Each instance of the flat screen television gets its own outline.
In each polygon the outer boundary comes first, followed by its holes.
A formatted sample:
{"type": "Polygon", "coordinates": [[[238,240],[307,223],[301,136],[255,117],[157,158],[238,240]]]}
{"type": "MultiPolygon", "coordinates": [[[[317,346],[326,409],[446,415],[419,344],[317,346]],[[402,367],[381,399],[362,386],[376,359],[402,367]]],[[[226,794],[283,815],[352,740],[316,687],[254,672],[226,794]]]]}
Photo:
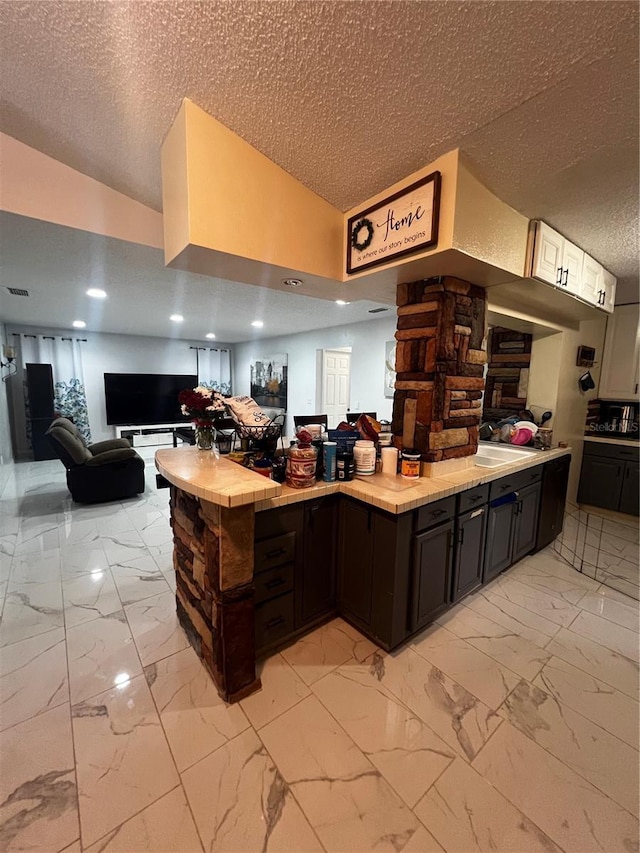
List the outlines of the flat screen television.
{"type": "Polygon", "coordinates": [[[181,390],[196,387],[198,383],[197,375],[105,373],[104,378],[107,425],[137,425],[179,423],[186,420],[180,410],[178,395],[181,390]]]}

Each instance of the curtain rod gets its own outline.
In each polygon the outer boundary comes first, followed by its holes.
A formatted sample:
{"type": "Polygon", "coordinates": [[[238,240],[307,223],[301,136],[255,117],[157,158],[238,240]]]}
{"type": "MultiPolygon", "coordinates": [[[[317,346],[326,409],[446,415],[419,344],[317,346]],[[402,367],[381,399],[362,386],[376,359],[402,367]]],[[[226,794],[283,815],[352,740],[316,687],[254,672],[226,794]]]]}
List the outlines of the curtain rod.
{"type": "Polygon", "coordinates": [[[201,351],[206,351],[207,349],[211,352],[212,351],[219,352],[217,351],[224,352],[229,352],[229,350],[224,348],[210,347],[209,348],[205,347],[190,346],[189,348],[192,350],[201,351]]]}
{"type": "MultiPolygon", "coordinates": [[[[11,333],[15,337],[21,337],[37,339],[37,335],[33,334],[11,333]]],[[[55,340],[57,336],[44,335],[40,336],[45,340],[55,340]]],[[[65,337],[61,336],[60,339],[64,341],[73,341],[74,339],[70,337],[65,337]]],[[[75,338],[75,342],[87,342],[87,339],[75,338]]]]}

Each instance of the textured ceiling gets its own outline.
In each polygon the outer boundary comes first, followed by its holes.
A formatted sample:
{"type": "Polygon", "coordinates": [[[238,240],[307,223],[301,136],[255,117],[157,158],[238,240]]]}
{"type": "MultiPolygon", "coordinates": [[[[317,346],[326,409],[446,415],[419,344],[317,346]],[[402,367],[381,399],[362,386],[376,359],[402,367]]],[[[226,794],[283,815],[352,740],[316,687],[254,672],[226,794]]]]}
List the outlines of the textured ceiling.
{"type": "Polygon", "coordinates": [[[187,96],[337,207],[346,210],[454,147],[461,147],[489,188],[528,216],[545,218],[610,268],[628,288],[637,285],[638,159],[638,4],[634,2],[442,2],[320,2],[170,2],[91,2],[14,2],[0,3],[0,85],[3,131],[156,209],[161,209],[159,147],[183,97],[187,96]]]}
{"type": "Polygon", "coordinates": [[[232,343],[360,322],[393,315],[393,307],[390,313],[369,314],[369,309],[383,306],[364,300],[341,306],[329,301],[186,273],[163,267],[163,251],[6,213],[0,213],[0,316],[6,322],[69,329],[74,319],[84,319],[90,331],[170,337],[189,340],[204,340],[207,333],[214,332],[218,341],[232,343]],[[104,288],[109,294],[107,300],[96,300],[85,295],[88,287],[104,288]],[[9,294],[6,287],[27,289],[29,298],[9,294]],[[168,319],[173,312],[183,315],[185,321],[178,325],[168,319]],[[264,321],[264,328],[258,331],[249,325],[255,318],[264,321]]]}

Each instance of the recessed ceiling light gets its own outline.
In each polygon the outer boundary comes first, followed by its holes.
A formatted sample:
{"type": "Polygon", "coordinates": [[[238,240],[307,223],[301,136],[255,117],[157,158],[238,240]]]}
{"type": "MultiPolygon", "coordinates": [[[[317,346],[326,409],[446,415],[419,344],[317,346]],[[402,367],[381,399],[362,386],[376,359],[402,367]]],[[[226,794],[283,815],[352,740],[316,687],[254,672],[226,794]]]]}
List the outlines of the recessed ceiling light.
{"type": "Polygon", "coordinates": [[[74,320],[72,324],[74,328],[76,328],[81,329],[86,327],[86,322],[82,320],[74,320]]]}
{"type": "Polygon", "coordinates": [[[283,282],[286,286],[294,288],[301,286],[303,284],[302,280],[294,278],[283,279],[283,282]]]}
{"type": "Polygon", "coordinates": [[[209,339],[215,339],[216,335],[215,334],[210,332],[206,334],[206,338],[209,339]]]}
{"type": "Polygon", "coordinates": [[[169,319],[173,322],[179,323],[183,322],[184,318],[182,315],[178,314],[172,314],[169,319]]]}
{"type": "Polygon", "coordinates": [[[98,299],[102,299],[106,298],[107,294],[103,289],[97,288],[90,288],[86,291],[86,295],[90,296],[90,297],[98,299]]]}
{"type": "Polygon", "coordinates": [[[341,299],[337,299],[339,300],[335,300],[335,302],[337,305],[344,306],[350,304],[350,303],[341,299]]]}
{"type": "Polygon", "coordinates": [[[251,323],[252,327],[258,328],[262,328],[264,325],[263,321],[259,320],[256,320],[251,323]]]}

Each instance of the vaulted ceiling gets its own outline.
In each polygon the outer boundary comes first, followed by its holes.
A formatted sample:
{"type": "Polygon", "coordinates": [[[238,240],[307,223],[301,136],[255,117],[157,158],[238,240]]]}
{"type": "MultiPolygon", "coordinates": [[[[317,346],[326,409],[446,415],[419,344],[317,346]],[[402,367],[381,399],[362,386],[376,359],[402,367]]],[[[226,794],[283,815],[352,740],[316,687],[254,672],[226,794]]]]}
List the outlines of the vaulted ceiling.
{"type": "Polygon", "coordinates": [[[2,2],[0,10],[0,80],[2,131],[156,209],[161,209],[160,146],[183,97],[187,96],[335,206],[345,211],[456,146],[462,148],[481,179],[500,197],[531,218],[543,218],[597,258],[620,279],[620,294],[638,293],[638,4],[634,2],[446,2],[289,0],[218,2],[52,0],[43,2],[2,2]]]}

